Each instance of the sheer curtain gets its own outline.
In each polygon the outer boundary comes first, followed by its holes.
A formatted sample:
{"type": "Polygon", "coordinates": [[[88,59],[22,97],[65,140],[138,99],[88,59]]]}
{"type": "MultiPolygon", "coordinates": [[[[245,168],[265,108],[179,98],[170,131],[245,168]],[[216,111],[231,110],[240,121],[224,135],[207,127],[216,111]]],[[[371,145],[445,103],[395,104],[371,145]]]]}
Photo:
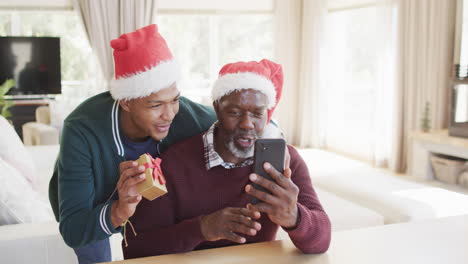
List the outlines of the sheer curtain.
{"type": "Polygon", "coordinates": [[[158,0],[140,0],[136,1],[116,0],[73,0],[74,9],[79,13],[81,17],[92,48],[97,56],[106,82],[112,79],[114,71],[113,64],[112,50],[110,46],[110,41],[124,33],[130,32],[155,22],[158,0]]]}
{"type": "Polygon", "coordinates": [[[322,83],[322,61],[324,42],[324,21],[326,9],[326,0],[311,1],[307,0],[276,0],[275,5],[276,34],[275,45],[275,56],[279,63],[283,65],[284,75],[284,83],[283,96],[276,112],[276,116],[285,134],[288,143],[303,147],[316,147],[320,145],[320,116],[320,87],[322,83]]]}
{"type": "Polygon", "coordinates": [[[418,130],[425,104],[429,102],[431,106],[431,125],[434,129],[447,127],[450,77],[452,66],[454,23],[456,0],[415,0],[335,1],[277,0],[275,12],[277,23],[276,58],[283,65],[285,74],[284,95],[276,116],[290,143],[303,147],[323,147],[369,161],[376,166],[389,168],[398,172],[405,172],[409,140],[412,131],[418,130]],[[331,1],[336,5],[331,8],[331,1]]]}
{"type": "Polygon", "coordinates": [[[435,129],[446,128],[448,123],[450,84],[451,72],[453,59],[455,10],[456,0],[414,0],[410,1],[402,0],[394,0],[398,8],[399,17],[398,21],[399,55],[398,71],[399,81],[397,88],[396,109],[395,115],[396,123],[394,133],[397,143],[396,148],[393,149],[390,169],[401,172],[405,171],[411,132],[420,129],[420,124],[425,104],[429,101],[431,112],[431,127],[435,129]]]}
{"type": "Polygon", "coordinates": [[[388,165],[392,149],[396,143],[391,140],[395,121],[393,112],[396,100],[397,70],[397,54],[398,50],[397,27],[397,12],[396,4],[389,1],[381,1],[377,0],[372,2],[355,1],[352,5],[343,6],[340,2],[334,1],[339,5],[329,6],[327,15],[326,62],[326,84],[322,86],[323,100],[322,108],[325,121],[323,127],[325,148],[351,156],[369,161],[374,165],[384,167],[388,165]]]}

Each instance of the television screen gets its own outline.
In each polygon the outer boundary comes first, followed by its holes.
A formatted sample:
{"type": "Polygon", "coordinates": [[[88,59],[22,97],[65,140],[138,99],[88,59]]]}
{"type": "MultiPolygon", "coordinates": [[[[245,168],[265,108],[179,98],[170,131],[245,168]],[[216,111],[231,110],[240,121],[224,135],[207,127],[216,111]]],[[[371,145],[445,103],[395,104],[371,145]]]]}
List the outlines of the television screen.
{"type": "Polygon", "coordinates": [[[60,53],[60,39],[55,37],[0,37],[0,83],[2,83],[7,79],[15,79],[16,85],[8,93],[8,95],[36,95],[57,94],[61,94],[61,76],[60,53]]]}

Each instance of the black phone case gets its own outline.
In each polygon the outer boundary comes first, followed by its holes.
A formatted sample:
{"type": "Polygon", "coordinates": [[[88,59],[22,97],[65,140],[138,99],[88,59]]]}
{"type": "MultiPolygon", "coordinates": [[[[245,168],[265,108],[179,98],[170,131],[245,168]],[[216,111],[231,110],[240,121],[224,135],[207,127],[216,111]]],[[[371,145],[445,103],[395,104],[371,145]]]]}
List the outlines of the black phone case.
{"type": "MultiPolygon", "coordinates": [[[[263,168],[263,163],[268,162],[277,170],[283,174],[284,168],[284,157],[286,144],[284,139],[279,138],[277,139],[257,139],[255,143],[254,158],[254,173],[255,173],[269,180],[273,180],[270,175],[265,172],[263,168]]],[[[268,190],[254,183],[251,184],[257,189],[270,193],[268,190]]],[[[255,204],[259,202],[258,198],[253,197],[252,204],[255,204]]]]}

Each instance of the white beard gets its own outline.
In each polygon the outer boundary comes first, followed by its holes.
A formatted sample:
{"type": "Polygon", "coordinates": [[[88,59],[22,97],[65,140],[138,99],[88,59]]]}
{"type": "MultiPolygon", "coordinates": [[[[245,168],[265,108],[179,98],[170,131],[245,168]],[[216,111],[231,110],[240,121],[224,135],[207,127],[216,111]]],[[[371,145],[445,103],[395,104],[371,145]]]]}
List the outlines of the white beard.
{"type": "Polygon", "coordinates": [[[233,140],[231,138],[229,141],[225,143],[225,144],[228,149],[235,157],[244,159],[252,157],[254,153],[254,146],[250,147],[249,149],[243,150],[238,149],[235,145],[233,140]]]}

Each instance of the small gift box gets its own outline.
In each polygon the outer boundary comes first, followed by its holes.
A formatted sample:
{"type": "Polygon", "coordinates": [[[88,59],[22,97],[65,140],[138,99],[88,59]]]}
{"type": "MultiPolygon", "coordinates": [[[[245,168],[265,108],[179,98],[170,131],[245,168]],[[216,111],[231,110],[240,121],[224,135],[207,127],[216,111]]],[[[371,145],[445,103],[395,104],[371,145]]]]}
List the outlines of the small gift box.
{"type": "Polygon", "coordinates": [[[139,165],[145,166],[145,180],[141,182],[137,185],[137,189],[142,196],[151,201],[152,200],[167,193],[167,189],[165,185],[166,182],[161,169],[161,159],[157,158],[154,160],[150,154],[142,154],[138,160],[139,165]]]}

